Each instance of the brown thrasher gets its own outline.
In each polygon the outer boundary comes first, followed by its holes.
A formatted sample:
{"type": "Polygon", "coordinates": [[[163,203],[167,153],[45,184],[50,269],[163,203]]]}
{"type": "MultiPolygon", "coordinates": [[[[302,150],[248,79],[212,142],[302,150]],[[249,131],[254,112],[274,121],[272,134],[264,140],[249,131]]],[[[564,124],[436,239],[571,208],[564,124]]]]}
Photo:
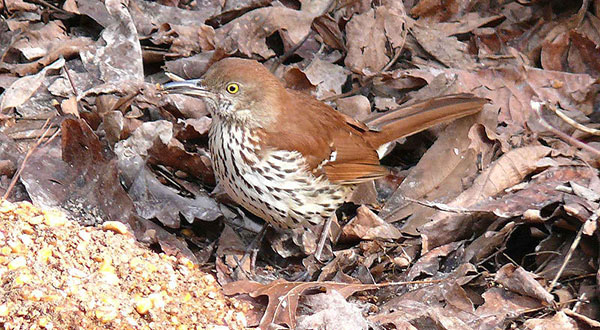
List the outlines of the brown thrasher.
{"type": "Polygon", "coordinates": [[[204,99],[212,115],[209,145],[216,177],[231,198],[251,212],[278,228],[291,229],[310,227],[320,224],[330,217],[351,193],[355,185],[384,176],[388,172],[379,163],[378,148],[396,139],[425,130],[439,123],[479,112],[488,100],[465,94],[460,94],[434,98],[372,117],[365,124],[357,121],[304,93],[286,89],[277,78],[257,61],[234,58],[228,58],[215,63],[201,79],[170,83],[163,86],[167,92],[196,96],[204,99]]]}

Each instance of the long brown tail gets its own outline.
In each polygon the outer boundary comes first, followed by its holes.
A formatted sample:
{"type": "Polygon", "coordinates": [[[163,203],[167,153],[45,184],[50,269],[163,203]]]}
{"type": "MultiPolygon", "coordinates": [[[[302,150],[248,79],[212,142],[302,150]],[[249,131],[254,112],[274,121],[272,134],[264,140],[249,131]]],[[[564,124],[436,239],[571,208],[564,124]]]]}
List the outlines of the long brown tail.
{"type": "Polygon", "coordinates": [[[373,147],[377,147],[391,141],[410,135],[415,134],[438,124],[467,116],[479,112],[482,108],[489,100],[469,94],[455,94],[428,99],[428,100],[373,116],[363,122],[374,131],[364,134],[373,147]]]}

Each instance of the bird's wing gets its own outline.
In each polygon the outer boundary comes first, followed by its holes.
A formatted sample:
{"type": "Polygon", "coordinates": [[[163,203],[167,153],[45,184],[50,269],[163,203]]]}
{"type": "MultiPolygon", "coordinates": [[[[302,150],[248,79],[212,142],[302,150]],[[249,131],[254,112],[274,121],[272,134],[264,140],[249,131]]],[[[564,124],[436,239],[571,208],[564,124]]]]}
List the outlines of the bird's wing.
{"type": "Polygon", "coordinates": [[[350,184],[364,182],[387,175],[387,170],[379,164],[379,160],[376,150],[364,139],[363,134],[368,129],[365,125],[343,114],[307,95],[299,92],[289,91],[288,109],[283,113],[278,114],[277,125],[272,125],[264,128],[261,140],[269,148],[277,150],[295,150],[299,152],[305,157],[307,168],[317,176],[323,175],[333,183],[350,184]]]}

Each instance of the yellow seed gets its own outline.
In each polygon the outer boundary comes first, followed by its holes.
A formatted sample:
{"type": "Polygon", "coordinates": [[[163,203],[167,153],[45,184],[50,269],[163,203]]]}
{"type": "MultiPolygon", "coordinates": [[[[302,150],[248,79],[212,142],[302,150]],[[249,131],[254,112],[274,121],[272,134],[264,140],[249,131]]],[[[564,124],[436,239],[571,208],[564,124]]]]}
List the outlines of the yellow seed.
{"type": "Polygon", "coordinates": [[[179,260],[179,263],[185,266],[189,269],[193,269],[195,266],[193,262],[189,259],[185,257],[181,257],[179,260]]]}
{"type": "Polygon", "coordinates": [[[164,290],[162,291],[157,293],[153,293],[148,296],[151,302],[153,307],[156,307],[161,308],[165,306],[165,302],[164,297],[168,295],[167,294],[164,290]]]}
{"type": "Polygon", "coordinates": [[[31,217],[27,219],[27,221],[29,224],[36,225],[40,224],[44,221],[44,217],[41,215],[36,215],[38,216],[31,217]]]}
{"type": "Polygon", "coordinates": [[[188,228],[185,228],[181,230],[181,232],[184,236],[189,237],[193,236],[193,234],[194,234],[192,230],[188,228]]]}
{"type": "Polygon", "coordinates": [[[38,325],[43,328],[46,328],[50,322],[49,321],[46,317],[41,317],[38,321],[38,325]]]}
{"type": "Polygon", "coordinates": [[[18,207],[17,211],[25,212],[30,211],[35,209],[35,207],[30,202],[26,201],[18,203],[19,209],[18,207]]]}
{"type": "Polygon", "coordinates": [[[157,269],[156,265],[155,265],[151,263],[146,263],[146,269],[150,272],[156,272],[157,270],[157,269]]]}
{"type": "Polygon", "coordinates": [[[14,280],[14,284],[17,286],[20,286],[31,282],[32,278],[30,275],[26,274],[20,274],[22,275],[18,275],[14,280]]]}
{"type": "Polygon", "coordinates": [[[32,292],[31,290],[30,296],[31,300],[38,301],[39,301],[44,297],[44,293],[41,290],[35,289],[32,292]]]}
{"type": "Polygon", "coordinates": [[[188,291],[188,294],[187,292],[183,298],[183,302],[187,302],[187,301],[191,300],[192,296],[188,291]]]}
{"type": "Polygon", "coordinates": [[[148,312],[152,306],[152,302],[149,298],[139,297],[135,297],[134,300],[135,304],[135,308],[137,312],[143,315],[144,314],[148,313],[148,312]]]}
{"type": "Polygon", "coordinates": [[[178,330],[188,330],[188,326],[183,324],[182,324],[178,326],[177,329],[178,330]]]}
{"type": "Polygon", "coordinates": [[[24,257],[20,256],[21,257],[18,257],[9,262],[8,266],[7,266],[9,270],[15,270],[26,266],[26,260],[24,257]]]}
{"type": "Polygon", "coordinates": [[[7,213],[16,209],[16,205],[13,203],[9,202],[5,200],[0,200],[0,213],[7,213]]]}
{"type": "Polygon", "coordinates": [[[48,247],[43,247],[38,253],[38,260],[44,263],[47,263],[49,258],[52,254],[52,249],[48,247]]]}
{"type": "Polygon", "coordinates": [[[0,248],[0,254],[7,256],[12,253],[12,248],[11,248],[7,246],[2,246],[4,247],[0,248]]]}
{"type": "Polygon", "coordinates": [[[132,234],[128,227],[124,223],[116,221],[107,221],[102,224],[102,229],[106,231],[112,231],[119,234],[126,235],[132,235],[132,234]]]}
{"type": "Polygon", "coordinates": [[[0,317],[5,317],[9,315],[9,309],[7,305],[8,304],[4,304],[0,305],[0,317]]]}
{"type": "Polygon", "coordinates": [[[23,223],[23,227],[22,232],[27,235],[31,235],[35,232],[31,226],[29,224],[23,223]]]}
{"type": "Polygon", "coordinates": [[[106,283],[116,285],[119,281],[119,279],[115,272],[115,268],[112,265],[112,260],[109,256],[103,260],[103,261],[99,269],[99,271],[102,275],[102,280],[106,283]]]}
{"type": "Polygon", "coordinates": [[[49,226],[51,227],[55,227],[62,226],[67,222],[66,216],[61,211],[57,210],[46,210],[42,213],[44,213],[44,223],[49,226]]]}
{"type": "Polygon", "coordinates": [[[139,257],[133,257],[129,262],[131,268],[136,268],[143,264],[143,259],[139,257]]]}
{"type": "Polygon", "coordinates": [[[96,310],[94,313],[97,319],[98,319],[103,323],[107,323],[113,320],[117,317],[117,313],[116,310],[112,309],[103,309],[99,310],[96,310]]]}
{"type": "Polygon", "coordinates": [[[46,295],[42,297],[42,301],[49,302],[55,302],[63,298],[62,296],[55,294],[51,294],[53,295],[46,295]]]}
{"type": "Polygon", "coordinates": [[[555,80],[555,79],[551,81],[551,86],[556,89],[562,88],[564,86],[564,82],[559,80],[555,80]]]}
{"type": "Polygon", "coordinates": [[[112,258],[108,257],[107,257],[102,260],[102,263],[99,269],[100,272],[113,272],[114,274],[114,268],[112,265],[112,258]]]}
{"type": "Polygon", "coordinates": [[[20,242],[10,241],[7,243],[9,244],[7,245],[11,247],[13,253],[21,254],[26,252],[26,248],[24,244],[20,242]]]}

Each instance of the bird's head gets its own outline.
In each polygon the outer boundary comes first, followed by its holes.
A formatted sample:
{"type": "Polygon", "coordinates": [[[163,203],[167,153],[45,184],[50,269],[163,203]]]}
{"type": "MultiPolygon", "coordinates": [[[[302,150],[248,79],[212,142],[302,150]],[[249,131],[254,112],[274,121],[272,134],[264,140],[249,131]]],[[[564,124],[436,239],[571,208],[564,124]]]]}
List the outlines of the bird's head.
{"type": "Polygon", "coordinates": [[[167,93],[180,94],[199,97],[204,99],[212,115],[224,120],[230,120],[249,125],[260,127],[270,122],[275,118],[277,109],[286,96],[286,90],[276,77],[257,61],[237,58],[226,58],[212,65],[202,78],[165,84],[164,89],[167,93]]]}

